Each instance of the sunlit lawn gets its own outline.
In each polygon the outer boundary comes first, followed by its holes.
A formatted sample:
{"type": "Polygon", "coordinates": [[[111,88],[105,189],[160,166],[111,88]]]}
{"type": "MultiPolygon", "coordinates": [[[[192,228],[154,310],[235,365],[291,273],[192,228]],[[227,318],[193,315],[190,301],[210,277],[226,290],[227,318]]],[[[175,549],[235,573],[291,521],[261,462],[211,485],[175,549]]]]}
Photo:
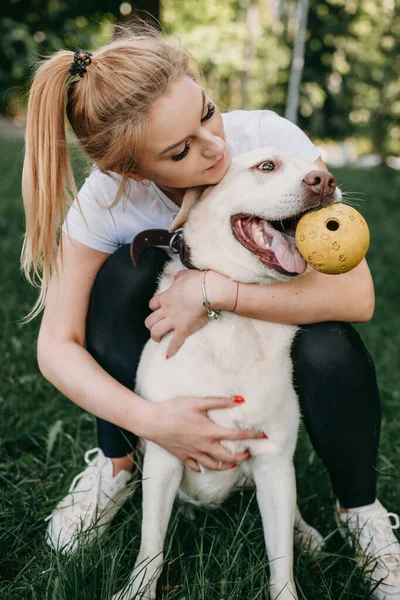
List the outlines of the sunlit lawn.
{"type": "MultiPolygon", "coordinates": [[[[20,277],[18,264],[23,230],[23,216],[20,186],[22,142],[0,141],[1,189],[0,197],[1,327],[0,399],[0,479],[3,489],[0,495],[0,598],[27,600],[108,600],[129,572],[139,547],[140,489],[121,511],[104,539],[90,551],[83,550],[73,557],[60,557],[50,551],[43,541],[45,518],[65,493],[74,475],[83,469],[83,452],[96,445],[95,421],[43,380],[36,365],[35,350],[38,321],[20,328],[18,321],[34,303],[35,293],[20,277]]],[[[334,172],[345,190],[358,192],[356,203],[368,220],[372,236],[372,245],[368,258],[376,285],[377,304],[374,320],[358,327],[375,361],[382,396],[384,420],[379,465],[379,496],[389,510],[400,511],[400,485],[397,479],[400,456],[398,407],[400,398],[399,349],[400,334],[399,285],[400,174],[386,169],[357,170],[343,169],[334,172]]],[[[255,499],[250,492],[234,495],[223,508],[215,511],[200,511],[195,523],[187,521],[174,509],[166,545],[166,565],[161,579],[160,598],[187,600],[252,600],[267,598],[268,571],[261,524],[255,499]]],[[[329,539],[328,555],[322,562],[315,564],[296,554],[295,569],[301,599],[351,600],[370,597],[352,556],[336,532],[329,539]]],[[[306,516],[325,535],[334,530],[332,510],[333,501],[327,476],[303,432],[296,458],[300,504],[306,516]]]]}

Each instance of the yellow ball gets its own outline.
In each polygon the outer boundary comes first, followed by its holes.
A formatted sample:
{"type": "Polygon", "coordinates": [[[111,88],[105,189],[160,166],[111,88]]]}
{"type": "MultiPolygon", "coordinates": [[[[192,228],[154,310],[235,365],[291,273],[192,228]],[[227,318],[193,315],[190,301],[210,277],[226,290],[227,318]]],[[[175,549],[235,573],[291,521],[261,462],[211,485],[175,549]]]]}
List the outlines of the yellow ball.
{"type": "Polygon", "coordinates": [[[365,256],[368,250],[370,242],[370,235],[368,226],[362,215],[351,207],[342,203],[336,203],[327,207],[306,213],[300,220],[296,229],[296,242],[298,249],[308,264],[318,271],[329,274],[339,274],[349,271],[358,265],[365,256]]]}

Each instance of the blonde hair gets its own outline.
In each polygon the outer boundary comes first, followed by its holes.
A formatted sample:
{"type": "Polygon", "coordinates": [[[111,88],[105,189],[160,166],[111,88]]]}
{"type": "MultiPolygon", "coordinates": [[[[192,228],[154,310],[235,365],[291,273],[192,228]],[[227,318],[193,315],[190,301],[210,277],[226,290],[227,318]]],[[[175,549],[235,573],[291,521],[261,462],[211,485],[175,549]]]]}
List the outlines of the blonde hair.
{"type": "Polygon", "coordinates": [[[168,44],[154,27],[143,23],[133,29],[119,28],[118,38],[93,52],[92,61],[83,77],[72,77],[69,72],[74,52],[61,50],[41,62],[35,74],[29,96],[25,156],[22,180],[22,191],[25,211],[26,229],[21,257],[21,267],[28,281],[41,289],[36,303],[25,320],[30,320],[39,314],[45,304],[50,278],[59,275],[57,264],[58,251],[62,252],[62,223],[66,209],[71,200],[78,197],[68,153],[65,126],[66,116],[84,151],[102,172],[116,172],[123,176],[113,206],[126,189],[129,179],[125,174],[133,170],[140,171],[139,155],[146,135],[146,124],[152,103],[167,92],[171,83],[185,75],[197,81],[199,73],[190,66],[191,56],[184,48],[168,44]]]}

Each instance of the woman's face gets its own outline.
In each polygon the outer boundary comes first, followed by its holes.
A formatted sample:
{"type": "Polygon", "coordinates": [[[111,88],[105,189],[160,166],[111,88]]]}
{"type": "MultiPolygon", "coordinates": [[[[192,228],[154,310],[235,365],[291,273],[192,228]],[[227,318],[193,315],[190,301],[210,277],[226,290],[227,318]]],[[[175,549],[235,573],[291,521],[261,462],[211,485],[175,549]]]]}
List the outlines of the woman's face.
{"type": "Polygon", "coordinates": [[[198,85],[187,76],[171,84],[169,92],[154,103],[150,112],[147,142],[140,157],[141,171],[133,176],[136,180],[147,179],[165,188],[184,188],[218,183],[228,171],[232,161],[230,152],[225,140],[222,117],[217,107],[198,85]]]}

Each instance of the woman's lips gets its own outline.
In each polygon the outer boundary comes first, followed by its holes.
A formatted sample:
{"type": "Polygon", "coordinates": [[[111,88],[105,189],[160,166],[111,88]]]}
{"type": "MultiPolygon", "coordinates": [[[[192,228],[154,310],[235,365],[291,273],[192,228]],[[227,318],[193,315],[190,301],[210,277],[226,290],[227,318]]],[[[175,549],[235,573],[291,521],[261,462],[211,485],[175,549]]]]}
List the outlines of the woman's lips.
{"type": "Polygon", "coordinates": [[[210,167],[205,170],[214,170],[218,169],[223,165],[225,156],[225,153],[224,153],[219,160],[210,167]]]}

